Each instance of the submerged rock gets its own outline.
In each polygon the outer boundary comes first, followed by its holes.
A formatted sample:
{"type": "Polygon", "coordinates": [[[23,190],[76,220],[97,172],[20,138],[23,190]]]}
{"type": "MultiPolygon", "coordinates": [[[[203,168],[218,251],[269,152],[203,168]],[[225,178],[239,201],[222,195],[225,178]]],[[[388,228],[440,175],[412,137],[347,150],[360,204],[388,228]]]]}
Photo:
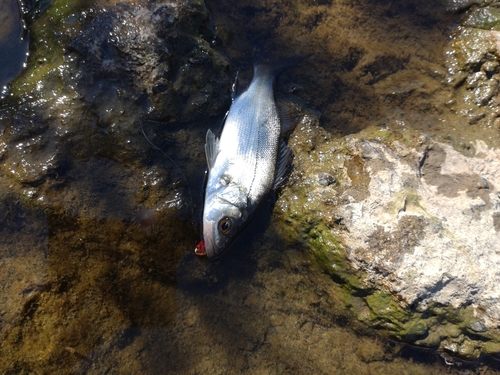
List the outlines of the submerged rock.
{"type": "Polygon", "coordinates": [[[96,154],[115,160],[119,163],[138,164],[145,162],[149,145],[145,134],[160,147],[173,140],[157,134],[220,114],[229,103],[231,86],[226,59],[209,46],[214,36],[206,8],[201,1],[172,1],[147,5],[121,3],[109,6],[94,3],[69,7],[62,1],[54,1],[49,8],[33,21],[31,31],[36,42],[31,47],[29,66],[9,87],[9,92],[0,108],[0,157],[3,161],[2,171],[19,183],[39,186],[52,177],[66,173],[73,158],[84,160],[96,154]]]}

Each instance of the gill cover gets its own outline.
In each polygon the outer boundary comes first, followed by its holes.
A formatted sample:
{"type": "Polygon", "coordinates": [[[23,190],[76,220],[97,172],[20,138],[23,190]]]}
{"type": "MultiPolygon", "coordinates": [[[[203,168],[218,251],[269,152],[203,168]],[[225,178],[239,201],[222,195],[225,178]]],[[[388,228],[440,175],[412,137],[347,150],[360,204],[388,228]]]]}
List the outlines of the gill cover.
{"type": "Polygon", "coordinates": [[[242,225],[247,220],[247,209],[248,201],[243,191],[233,184],[229,184],[221,186],[211,194],[206,197],[203,224],[203,235],[206,254],[209,258],[213,258],[221,254],[225,250],[238,234],[242,225]]]}

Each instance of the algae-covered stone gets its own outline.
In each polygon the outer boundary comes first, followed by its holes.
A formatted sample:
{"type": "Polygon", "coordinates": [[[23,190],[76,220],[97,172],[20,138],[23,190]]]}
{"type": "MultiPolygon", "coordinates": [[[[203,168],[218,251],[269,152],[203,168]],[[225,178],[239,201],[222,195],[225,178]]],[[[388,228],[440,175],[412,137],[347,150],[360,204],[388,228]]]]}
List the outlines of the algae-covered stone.
{"type": "Polygon", "coordinates": [[[500,14],[497,8],[490,6],[482,8],[471,8],[465,17],[460,26],[454,33],[446,52],[447,59],[446,63],[448,71],[447,82],[453,86],[454,95],[450,103],[454,111],[467,119],[468,123],[482,129],[483,132],[496,127],[495,122],[500,110],[497,95],[500,78],[498,56],[500,36],[497,30],[498,18],[500,14]]]}
{"type": "MultiPolygon", "coordinates": [[[[316,143],[315,149],[306,155],[292,141],[292,147],[298,155],[296,169],[291,181],[297,181],[280,199],[287,202],[287,213],[302,207],[301,218],[308,223],[314,216],[319,222],[314,227],[320,228],[327,223],[330,232],[324,233],[317,230],[311,235],[312,251],[328,270],[351,288],[386,290],[386,292],[370,292],[364,300],[370,311],[370,318],[364,320],[391,333],[398,338],[433,346],[447,338],[465,335],[462,343],[454,351],[449,344],[445,349],[465,358],[475,358],[481,353],[481,345],[473,338],[489,330],[489,337],[498,340],[497,324],[500,319],[499,301],[496,292],[500,276],[496,268],[489,265],[498,263],[496,251],[500,246],[500,237],[493,220],[500,206],[499,195],[496,186],[500,186],[497,171],[500,166],[500,150],[488,147],[481,140],[476,143],[474,157],[466,157],[447,145],[436,142],[429,138],[406,137],[405,141],[411,148],[396,139],[401,136],[394,134],[383,142],[351,137],[341,148],[338,141],[331,140],[316,143]],[[311,180],[324,163],[318,159],[335,149],[337,153],[331,172],[338,177],[335,187],[318,185],[311,190],[311,180]],[[445,319],[458,331],[441,330],[436,339],[431,338],[434,327],[443,325],[445,319]],[[349,274],[363,277],[361,283],[350,284],[349,274]],[[338,252],[337,262],[328,256],[333,251],[338,252]],[[326,196],[335,206],[324,205],[326,196]],[[433,308],[437,304],[450,307],[443,309],[433,308]],[[290,192],[298,199],[289,199],[290,192]],[[349,269],[348,265],[361,273],[349,269]]],[[[312,127],[302,125],[294,132],[293,139],[301,139],[312,132],[312,127]]],[[[356,303],[354,310],[358,315],[363,308],[356,303]]]]}
{"type": "Polygon", "coordinates": [[[475,8],[470,10],[466,15],[462,23],[464,26],[484,29],[487,30],[500,30],[500,11],[498,8],[488,7],[483,8],[475,8]]]}
{"type": "Polygon", "coordinates": [[[341,281],[351,293],[361,289],[368,294],[363,300],[370,310],[369,317],[358,302],[348,303],[356,314],[369,324],[383,329],[394,337],[429,346],[442,344],[444,349],[464,358],[476,358],[484,349],[475,336],[482,336],[482,340],[499,338],[500,302],[495,289],[500,281],[500,273],[489,265],[499,262],[495,249],[500,248],[500,238],[493,218],[499,214],[500,200],[496,186],[500,186],[497,171],[500,167],[500,150],[479,141],[474,145],[474,154],[470,157],[459,153],[450,146],[414,133],[399,134],[386,129],[383,141],[372,139],[363,138],[370,134],[367,129],[360,136],[348,138],[343,141],[320,137],[313,150],[304,151],[299,145],[303,139],[321,131],[310,122],[298,126],[291,138],[291,145],[296,155],[295,169],[291,178],[291,186],[285,190],[277,205],[281,213],[295,219],[287,222],[300,233],[312,222],[315,229],[305,229],[312,253],[335,279],[341,281]],[[335,185],[324,185],[314,181],[319,171],[328,166],[328,173],[336,176],[335,185]],[[443,340],[452,339],[456,341],[448,346],[443,340]]]}
{"type": "MultiPolygon", "coordinates": [[[[72,158],[85,159],[96,154],[125,163],[137,164],[144,162],[148,145],[144,132],[152,139],[155,132],[173,125],[218,115],[229,102],[230,83],[227,60],[209,46],[214,34],[204,2],[195,1],[173,1],[150,4],[128,4],[104,5],[97,2],[69,2],[56,0],[31,24],[32,42],[28,68],[9,86],[9,92],[0,109],[0,119],[2,124],[1,155],[4,159],[3,172],[18,182],[39,185],[50,176],[64,173],[72,158]]],[[[158,147],[164,143],[166,139],[156,139],[158,147]]]]}

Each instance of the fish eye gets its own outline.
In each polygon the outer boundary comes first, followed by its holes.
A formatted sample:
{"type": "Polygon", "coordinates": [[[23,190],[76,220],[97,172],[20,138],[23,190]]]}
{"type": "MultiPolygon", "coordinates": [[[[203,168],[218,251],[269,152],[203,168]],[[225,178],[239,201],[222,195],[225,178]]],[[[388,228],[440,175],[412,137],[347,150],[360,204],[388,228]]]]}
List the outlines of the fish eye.
{"type": "Polygon", "coordinates": [[[218,231],[222,234],[227,234],[231,231],[232,223],[231,219],[226,217],[224,218],[222,218],[218,223],[218,231]]]}

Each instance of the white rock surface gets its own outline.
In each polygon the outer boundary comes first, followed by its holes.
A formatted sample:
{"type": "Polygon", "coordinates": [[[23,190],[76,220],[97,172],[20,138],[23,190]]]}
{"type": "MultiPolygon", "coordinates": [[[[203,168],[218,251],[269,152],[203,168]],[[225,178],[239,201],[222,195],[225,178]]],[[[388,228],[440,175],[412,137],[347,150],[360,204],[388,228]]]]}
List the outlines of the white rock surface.
{"type": "Polygon", "coordinates": [[[482,320],[487,327],[496,327],[500,321],[500,220],[500,150],[488,148],[484,142],[477,140],[474,157],[467,157],[456,151],[450,146],[423,138],[423,145],[418,152],[398,142],[389,147],[381,143],[355,139],[350,141],[349,147],[364,160],[364,172],[369,175],[369,196],[360,200],[351,195],[350,188],[344,192],[343,197],[347,203],[339,208],[347,230],[342,233],[351,263],[367,272],[366,283],[382,284],[408,304],[415,304],[422,309],[432,302],[459,307],[473,305],[477,319],[482,320]]]}

